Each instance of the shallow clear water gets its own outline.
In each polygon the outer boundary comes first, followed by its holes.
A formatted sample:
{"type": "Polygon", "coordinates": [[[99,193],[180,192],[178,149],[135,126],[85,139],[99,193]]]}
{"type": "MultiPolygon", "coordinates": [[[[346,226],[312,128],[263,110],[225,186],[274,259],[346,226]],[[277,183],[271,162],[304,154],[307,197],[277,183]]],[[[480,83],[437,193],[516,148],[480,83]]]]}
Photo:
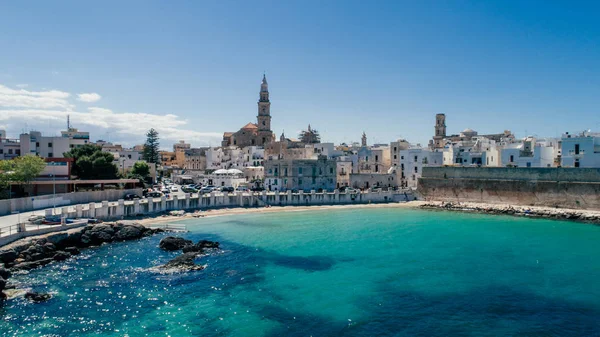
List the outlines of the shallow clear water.
{"type": "Polygon", "coordinates": [[[87,251],[75,259],[18,276],[13,279],[32,285],[35,290],[55,292],[55,297],[47,303],[32,304],[22,300],[9,301],[0,311],[0,331],[2,336],[215,336],[359,336],[472,335],[575,336],[600,335],[600,227],[586,224],[509,217],[400,209],[342,209],[304,212],[257,214],[187,220],[189,232],[181,235],[193,240],[206,239],[221,241],[224,252],[201,258],[199,262],[208,266],[204,271],[170,275],[155,274],[146,269],[166,262],[178,254],[163,252],[157,248],[161,235],[139,241],[108,245],[87,251]]]}

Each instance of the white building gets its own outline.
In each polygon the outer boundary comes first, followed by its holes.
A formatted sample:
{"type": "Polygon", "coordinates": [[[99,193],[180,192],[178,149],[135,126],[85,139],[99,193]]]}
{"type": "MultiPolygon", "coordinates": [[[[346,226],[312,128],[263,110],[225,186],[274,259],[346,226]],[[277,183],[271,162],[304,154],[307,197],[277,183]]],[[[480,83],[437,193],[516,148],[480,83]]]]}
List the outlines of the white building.
{"type": "Polygon", "coordinates": [[[235,188],[241,185],[246,184],[246,179],[243,172],[237,169],[219,169],[208,175],[199,175],[199,182],[205,185],[209,185],[231,187],[235,188]]]}
{"type": "Polygon", "coordinates": [[[422,170],[424,166],[442,166],[444,153],[439,149],[433,149],[423,148],[419,146],[412,146],[404,150],[399,151],[399,167],[393,167],[400,176],[400,183],[401,187],[416,188],[417,186],[418,179],[422,174],[422,170]]]}
{"type": "Polygon", "coordinates": [[[501,161],[499,166],[506,167],[551,167],[555,166],[555,161],[558,155],[559,143],[557,139],[547,138],[549,139],[537,139],[534,137],[528,137],[518,142],[511,142],[501,145],[500,150],[500,155],[501,161]]]}
{"type": "Polygon", "coordinates": [[[443,154],[443,165],[452,166],[485,166],[498,167],[500,160],[500,153],[495,141],[484,137],[478,137],[474,136],[471,140],[458,141],[445,146],[443,154]]]}
{"type": "Polygon", "coordinates": [[[600,133],[593,133],[588,131],[575,135],[567,133],[563,134],[561,141],[561,165],[565,167],[600,168],[600,133]]]}
{"type": "Polygon", "coordinates": [[[36,155],[45,158],[64,158],[63,154],[73,148],[85,145],[89,143],[89,132],[81,132],[74,128],[70,128],[66,131],[61,131],[61,136],[42,136],[41,132],[33,131],[29,133],[21,134],[19,139],[21,151],[21,155],[30,154],[36,155]]]}
{"type": "Polygon", "coordinates": [[[7,139],[5,130],[0,130],[0,160],[8,159],[12,159],[21,155],[21,151],[20,144],[19,140],[15,139],[7,139]]]}

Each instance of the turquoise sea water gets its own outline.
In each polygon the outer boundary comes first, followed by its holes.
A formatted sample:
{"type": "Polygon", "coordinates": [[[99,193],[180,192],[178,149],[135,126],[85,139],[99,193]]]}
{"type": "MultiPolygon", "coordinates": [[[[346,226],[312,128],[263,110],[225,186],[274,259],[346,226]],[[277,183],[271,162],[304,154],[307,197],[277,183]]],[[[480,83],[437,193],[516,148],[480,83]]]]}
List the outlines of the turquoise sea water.
{"type": "Polygon", "coordinates": [[[13,278],[38,290],[55,292],[55,297],[47,303],[32,304],[22,300],[8,301],[0,311],[0,331],[2,336],[387,336],[495,336],[502,335],[535,336],[600,336],[600,227],[587,224],[519,218],[418,210],[381,209],[349,209],[242,215],[186,220],[190,232],[181,235],[193,240],[206,239],[221,241],[223,252],[197,260],[208,267],[203,271],[169,275],[154,274],[147,268],[164,263],[178,254],[160,251],[157,246],[161,235],[134,242],[112,244],[89,250],[75,259],[13,278]]]}

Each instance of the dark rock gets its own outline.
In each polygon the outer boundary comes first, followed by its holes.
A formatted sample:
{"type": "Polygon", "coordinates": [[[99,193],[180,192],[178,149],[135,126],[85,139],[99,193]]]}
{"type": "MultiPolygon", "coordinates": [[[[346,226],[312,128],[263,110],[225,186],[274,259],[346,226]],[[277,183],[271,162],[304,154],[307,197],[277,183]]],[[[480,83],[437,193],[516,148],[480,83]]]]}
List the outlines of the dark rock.
{"type": "Polygon", "coordinates": [[[193,242],[180,237],[175,237],[169,236],[162,239],[159,244],[159,247],[164,250],[169,251],[174,251],[179,250],[185,247],[193,244],[193,242]]]}
{"type": "Polygon", "coordinates": [[[0,267],[0,278],[7,279],[11,276],[11,272],[7,269],[3,267],[0,267]]]}
{"type": "Polygon", "coordinates": [[[61,242],[59,246],[64,246],[64,247],[81,245],[81,243],[82,231],[75,231],[77,232],[69,233],[66,239],[62,241],[61,242]]]}
{"type": "Polygon", "coordinates": [[[4,278],[0,277],[0,292],[5,289],[6,285],[6,280],[4,278]]]}
{"type": "Polygon", "coordinates": [[[76,247],[68,247],[64,248],[64,251],[72,255],[76,255],[80,254],[80,250],[76,247]]]}
{"type": "Polygon", "coordinates": [[[198,254],[193,252],[189,252],[178,256],[159,268],[164,270],[183,271],[201,270],[204,269],[204,266],[196,264],[195,260],[198,254]]]}
{"type": "Polygon", "coordinates": [[[16,264],[12,267],[12,269],[17,270],[28,270],[36,268],[45,265],[54,261],[55,260],[51,257],[49,258],[45,258],[40,260],[28,262],[23,262],[16,264]]]}
{"type": "Polygon", "coordinates": [[[185,246],[182,251],[185,253],[190,252],[197,252],[201,253],[205,250],[203,249],[212,248],[219,248],[219,242],[215,242],[207,240],[202,240],[197,243],[193,245],[185,246]]]}
{"type": "Polygon", "coordinates": [[[35,261],[40,260],[47,257],[48,256],[44,253],[32,253],[34,254],[28,255],[28,259],[27,257],[26,260],[31,261],[35,261]]]}
{"type": "Polygon", "coordinates": [[[125,226],[124,226],[117,232],[115,236],[115,240],[119,240],[121,241],[138,239],[142,237],[143,231],[139,228],[136,226],[131,226],[127,225],[125,226]]]}
{"type": "Polygon", "coordinates": [[[8,250],[4,251],[1,251],[0,254],[0,261],[4,263],[11,263],[18,257],[18,253],[16,251],[12,250],[8,250]]]}
{"type": "Polygon", "coordinates": [[[80,245],[85,247],[86,246],[90,245],[92,243],[92,239],[89,235],[85,234],[82,234],[80,238],[80,245]]]}
{"type": "Polygon", "coordinates": [[[42,246],[45,251],[50,252],[54,251],[56,250],[56,246],[52,243],[51,242],[47,242],[42,246]]]}
{"type": "Polygon", "coordinates": [[[32,292],[28,292],[23,296],[27,299],[33,302],[38,303],[46,301],[52,298],[52,294],[42,293],[32,292]]]}
{"type": "Polygon", "coordinates": [[[67,252],[63,251],[57,251],[53,257],[54,260],[59,261],[63,261],[71,257],[71,254],[67,252]]]}
{"type": "Polygon", "coordinates": [[[50,236],[46,237],[48,243],[52,243],[53,245],[60,246],[62,242],[68,239],[69,235],[68,233],[55,233],[57,234],[48,235],[50,236]]]}

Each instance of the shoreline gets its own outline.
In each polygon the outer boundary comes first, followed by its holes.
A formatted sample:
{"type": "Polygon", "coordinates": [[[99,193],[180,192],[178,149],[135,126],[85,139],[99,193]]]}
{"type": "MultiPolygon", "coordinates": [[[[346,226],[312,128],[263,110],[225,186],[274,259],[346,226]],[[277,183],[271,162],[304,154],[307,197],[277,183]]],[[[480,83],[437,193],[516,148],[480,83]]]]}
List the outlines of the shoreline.
{"type": "Polygon", "coordinates": [[[503,204],[498,204],[471,202],[455,202],[433,201],[421,202],[420,209],[443,210],[458,212],[486,214],[489,215],[508,215],[518,217],[527,217],[543,219],[548,219],[568,221],[588,223],[600,225],[600,211],[579,209],[557,208],[538,206],[527,206],[503,204]]]}
{"type": "MultiPolygon", "coordinates": [[[[233,215],[274,213],[279,212],[302,212],[335,209],[389,208],[399,208],[433,210],[444,210],[458,212],[498,215],[524,216],[529,217],[591,223],[600,225],[600,211],[536,206],[526,206],[471,202],[454,202],[414,200],[406,202],[338,205],[289,206],[252,207],[199,210],[192,212],[186,212],[182,215],[159,214],[145,217],[130,217],[119,220],[109,221],[107,222],[132,221],[151,228],[158,227],[163,224],[188,220],[195,218],[206,218],[233,215]]],[[[1,247],[0,251],[23,242],[42,238],[59,233],[77,231],[77,228],[70,228],[65,230],[23,238],[1,247]]]]}
{"type": "Polygon", "coordinates": [[[194,218],[206,218],[233,215],[246,214],[259,214],[281,212],[299,212],[334,209],[349,209],[372,208],[419,208],[427,202],[414,200],[416,201],[389,203],[358,204],[342,205],[324,205],[302,206],[281,206],[259,207],[231,208],[200,210],[182,215],[161,215],[152,217],[137,219],[125,219],[135,221],[145,226],[149,226],[161,224],[167,222],[174,222],[188,220],[194,218]]]}

